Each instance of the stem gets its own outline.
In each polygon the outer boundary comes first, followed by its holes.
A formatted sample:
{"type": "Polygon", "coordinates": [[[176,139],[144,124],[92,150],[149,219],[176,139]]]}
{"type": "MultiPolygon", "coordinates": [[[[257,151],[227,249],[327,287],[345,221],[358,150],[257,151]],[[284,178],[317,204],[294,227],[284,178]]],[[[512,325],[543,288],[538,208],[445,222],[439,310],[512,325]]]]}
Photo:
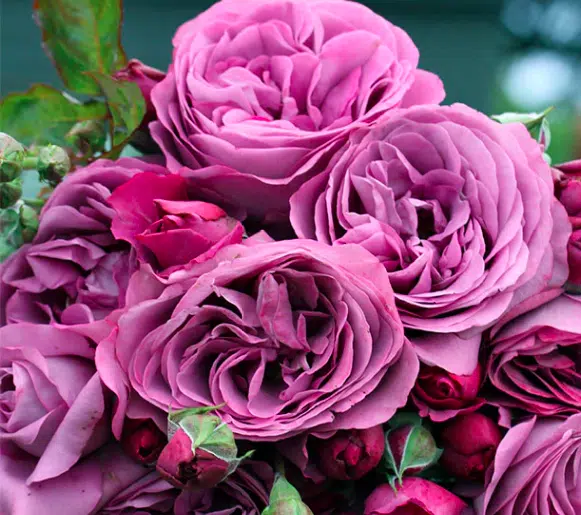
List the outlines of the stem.
{"type": "Polygon", "coordinates": [[[37,169],[38,161],[38,157],[34,156],[28,156],[24,158],[22,162],[22,166],[23,170],[35,170],[37,169]]]}
{"type": "Polygon", "coordinates": [[[279,474],[284,477],[285,475],[285,468],[284,459],[280,453],[276,453],[275,460],[275,471],[279,474]]]}

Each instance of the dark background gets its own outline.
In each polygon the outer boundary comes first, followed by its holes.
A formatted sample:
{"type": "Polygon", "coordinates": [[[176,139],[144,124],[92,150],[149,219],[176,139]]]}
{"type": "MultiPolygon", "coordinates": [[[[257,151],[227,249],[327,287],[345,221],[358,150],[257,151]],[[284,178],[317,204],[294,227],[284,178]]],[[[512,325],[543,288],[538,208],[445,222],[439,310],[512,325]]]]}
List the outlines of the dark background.
{"type": "MultiPolygon", "coordinates": [[[[463,102],[488,113],[510,110],[533,111],[554,105],[558,108],[552,116],[555,133],[553,153],[563,159],[581,154],[578,112],[581,108],[581,0],[368,0],[362,2],[408,32],[420,50],[422,67],[440,75],[447,88],[447,103],[463,102]]],[[[0,94],[27,89],[33,82],[45,82],[59,87],[59,79],[41,50],[39,32],[32,18],[32,0],[0,0],[0,94]]],[[[166,70],[171,54],[171,37],[178,26],[213,3],[209,0],[125,0],[125,15],[123,39],[127,55],[166,70]]]]}

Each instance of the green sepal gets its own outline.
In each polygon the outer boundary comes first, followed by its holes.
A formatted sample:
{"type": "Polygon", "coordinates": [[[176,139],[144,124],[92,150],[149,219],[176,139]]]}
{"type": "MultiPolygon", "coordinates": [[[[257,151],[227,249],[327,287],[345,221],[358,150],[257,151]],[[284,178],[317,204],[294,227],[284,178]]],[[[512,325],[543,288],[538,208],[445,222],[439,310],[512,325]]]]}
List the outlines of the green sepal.
{"type": "Polygon", "coordinates": [[[263,510],[262,515],[313,515],[313,513],[307,505],[303,502],[299,493],[282,474],[277,474],[270,494],[269,505],[263,510]]]}

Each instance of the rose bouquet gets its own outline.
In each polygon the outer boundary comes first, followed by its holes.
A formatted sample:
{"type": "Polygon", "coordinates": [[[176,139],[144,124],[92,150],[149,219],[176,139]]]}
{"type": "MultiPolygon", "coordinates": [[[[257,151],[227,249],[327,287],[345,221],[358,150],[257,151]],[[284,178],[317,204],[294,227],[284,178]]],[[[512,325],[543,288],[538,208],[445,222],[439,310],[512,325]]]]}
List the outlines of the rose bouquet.
{"type": "Polygon", "coordinates": [[[120,42],[121,0],[36,0],[34,8],[45,46],[68,92],[41,85],[5,97],[0,105],[0,504],[1,515],[103,514],[372,515],[577,515],[581,507],[581,162],[551,166],[546,113],[489,117],[465,105],[443,106],[444,88],[437,75],[418,68],[419,51],[407,34],[363,5],[346,0],[223,0],[177,29],[167,74],[126,57],[120,42]],[[43,187],[35,198],[23,195],[23,179],[37,173],[43,187]]]}

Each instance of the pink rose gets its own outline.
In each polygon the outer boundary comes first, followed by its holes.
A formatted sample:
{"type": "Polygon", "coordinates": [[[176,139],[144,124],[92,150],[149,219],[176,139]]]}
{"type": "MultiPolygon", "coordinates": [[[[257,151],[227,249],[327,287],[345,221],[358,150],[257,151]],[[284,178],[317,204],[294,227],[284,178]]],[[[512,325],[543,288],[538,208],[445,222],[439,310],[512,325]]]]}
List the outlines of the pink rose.
{"type": "Polygon", "coordinates": [[[570,238],[568,248],[568,257],[570,270],[569,281],[572,290],[579,293],[581,290],[581,159],[557,166],[556,181],[556,192],[557,196],[567,211],[571,223],[573,227],[573,232],[570,238]]]}
{"type": "Polygon", "coordinates": [[[479,413],[470,413],[465,415],[461,415],[448,422],[441,430],[439,442],[444,451],[438,463],[449,473],[458,478],[469,479],[481,482],[488,467],[494,458],[495,452],[502,438],[502,434],[498,425],[491,419],[479,413]]]}
{"type": "Polygon", "coordinates": [[[450,492],[436,484],[421,478],[410,477],[404,479],[402,485],[398,487],[396,493],[390,485],[386,484],[380,486],[366,499],[364,515],[415,515],[461,515],[463,510],[467,505],[460,499],[450,492]]]}
{"type": "Polygon", "coordinates": [[[159,120],[151,125],[152,135],[164,152],[171,171],[187,166],[193,170],[212,165],[224,165],[231,168],[208,176],[208,170],[201,171],[198,178],[200,186],[241,203],[252,215],[273,220],[287,217],[289,197],[303,181],[320,170],[316,162],[304,167],[313,151],[320,150],[361,122],[370,122],[399,106],[439,102],[445,97],[441,81],[433,74],[417,69],[419,52],[407,34],[361,4],[339,0],[223,0],[179,28],[173,39],[173,62],[166,77],[151,93],[159,120]]]}
{"type": "Polygon", "coordinates": [[[117,189],[108,200],[115,212],[112,222],[112,233],[117,239],[127,241],[136,249],[138,258],[166,276],[179,269],[188,268],[212,258],[218,250],[227,245],[242,242],[244,229],[238,221],[227,216],[223,210],[215,205],[188,199],[186,180],[177,175],[160,176],[149,172],[145,172],[135,176],[117,189]]]}
{"type": "Polygon", "coordinates": [[[72,515],[118,515],[151,513],[162,514],[174,514],[173,507],[178,491],[161,478],[155,470],[137,463],[123,453],[118,444],[110,444],[83,459],[70,470],[56,477],[37,483],[27,484],[26,479],[35,467],[34,459],[19,449],[6,442],[0,442],[0,513],[8,515],[61,515],[64,510],[72,515]]]}
{"type": "Polygon", "coordinates": [[[551,171],[542,156],[541,148],[521,124],[502,125],[466,106],[457,104],[452,106],[422,106],[399,110],[387,119],[353,133],[349,141],[335,156],[325,172],[304,184],[291,200],[291,221],[298,235],[331,244],[358,243],[380,258],[389,274],[402,320],[421,360],[459,375],[471,374],[477,364],[482,330],[491,326],[509,310],[547,288],[558,289],[567,277],[566,244],[570,231],[564,210],[554,198],[551,171]]]}
{"type": "Polygon", "coordinates": [[[483,381],[483,374],[482,365],[479,363],[471,374],[461,375],[453,374],[441,368],[422,365],[416,384],[412,392],[412,398],[419,411],[421,417],[427,417],[436,422],[441,422],[454,417],[459,414],[475,411],[485,403],[485,399],[477,397],[483,381]]]}
{"type": "Polygon", "coordinates": [[[357,480],[364,476],[376,467],[383,456],[385,442],[383,429],[381,425],[361,430],[347,430],[338,432],[328,440],[318,440],[314,445],[319,467],[327,477],[338,480],[357,480]]]}
{"type": "Polygon", "coordinates": [[[556,299],[512,321],[495,334],[489,344],[488,376],[494,389],[487,398],[491,403],[510,410],[517,409],[533,414],[548,416],[558,415],[567,416],[581,411],[581,297],[577,296],[562,295],[556,299]]]}
{"type": "Polygon", "coordinates": [[[498,448],[493,466],[488,474],[485,492],[477,500],[475,504],[477,515],[531,515],[560,514],[575,515],[581,512],[581,475],[579,471],[581,460],[581,414],[576,414],[564,420],[560,419],[533,418],[514,427],[506,434],[498,448]]]}
{"type": "Polygon", "coordinates": [[[110,230],[114,211],[107,202],[112,192],[136,174],[146,170],[158,174],[167,173],[164,168],[137,159],[126,158],[115,161],[100,160],[68,176],[53,192],[41,213],[39,230],[32,243],[21,248],[0,266],[0,279],[2,291],[0,306],[0,325],[19,322],[52,323],[86,326],[96,341],[108,334],[110,328],[101,322],[106,316],[124,304],[125,291],[132,271],[136,264],[130,253],[131,248],[127,243],[116,240],[110,230]]]}
{"type": "Polygon", "coordinates": [[[269,494],[274,478],[274,474],[271,468],[265,462],[245,461],[228,479],[212,488],[203,490],[184,490],[176,501],[174,509],[175,515],[189,515],[193,513],[197,515],[221,515],[225,514],[248,515],[260,515],[268,504],[269,494]]]}
{"type": "Polygon", "coordinates": [[[57,476],[69,470],[81,456],[88,454],[106,442],[110,434],[104,389],[96,372],[93,360],[95,351],[90,342],[84,337],[68,330],[44,325],[22,324],[12,324],[0,329],[0,443],[8,442],[21,448],[34,458],[34,464],[24,482],[37,483],[57,476]]]}
{"type": "Polygon", "coordinates": [[[330,247],[316,242],[294,240],[251,246],[233,245],[223,249],[220,265],[199,278],[191,288],[176,282],[155,298],[130,306],[118,321],[118,327],[97,349],[96,363],[103,381],[119,397],[113,421],[114,433],[119,434],[125,412],[145,400],[156,411],[203,406],[222,406],[216,412],[238,438],[271,441],[309,432],[370,428],[386,421],[405,403],[417,375],[418,361],[403,335],[403,328],[395,308],[387,274],[381,265],[372,255],[356,246],[330,247]]]}

